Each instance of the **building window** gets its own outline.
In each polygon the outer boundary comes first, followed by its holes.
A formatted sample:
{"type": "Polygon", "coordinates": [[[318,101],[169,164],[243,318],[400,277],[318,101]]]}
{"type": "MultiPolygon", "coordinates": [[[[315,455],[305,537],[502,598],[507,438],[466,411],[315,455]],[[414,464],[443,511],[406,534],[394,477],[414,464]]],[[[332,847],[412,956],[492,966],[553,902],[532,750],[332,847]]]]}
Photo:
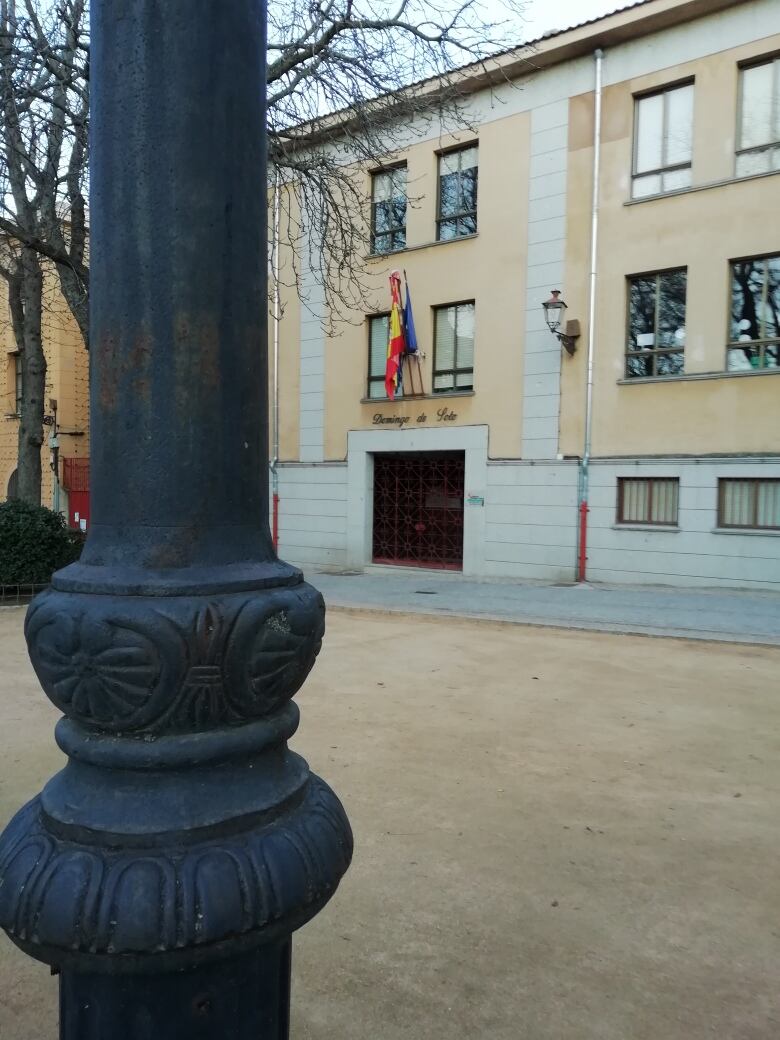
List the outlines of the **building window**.
{"type": "Polygon", "coordinates": [[[466,391],[473,389],[474,336],[475,324],[475,305],[473,301],[436,308],[434,312],[435,325],[434,334],[434,368],[433,389],[434,393],[446,392],[455,390],[466,391]]]}
{"type": "Polygon", "coordinates": [[[438,229],[438,240],[445,240],[477,233],[478,146],[473,145],[459,150],[445,153],[439,156],[438,229]]]}
{"type": "Polygon", "coordinates": [[[718,528],[742,528],[760,530],[780,530],[780,478],[734,479],[729,478],[718,480],[718,528]]]}
{"type": "Polygon", "coordinates": [[[372,176],[371,252],[377,254],[387,253],[406,248],[407,180],[407,169],[405,165],[392,169],[376,172],[372,176]]]}
{"type": "Polygon", "coordinates": [[[635,131],[632,197],[641,198],[689,187],[692,182],[692,155],[694,83],[689,83],[656,93],[637,98],[635,102],[635,131]]]}
{"type": "Polygon", "coordinates": [[[23,396],[23,376],[22,359],[18,352],[8,354],[9,366],[9,373],[13,381],[14,409],[16,415],[21,415],[23,396]]]}
{"type": "Polygon", "coordinates": [[[618,495],[617,518],[618,524],[637,524],[653,526],[676,526],[678,522],[679,478],[618,478],[618,495]]]}
{"type": "Polygon", "coordinates": [[[777,369],[780,365],[780,255],[734,262],[731,266],[731,315],[727,364],[728,371],[756,369],[777,369]]]}
{"type": "Polygon", "coordinates": [[[681,375],[684,369],[686,293],[687,270],[682,269],[629,278],[629,307],[625,378],[681,375]]]}
{"type": "Polygon", "coordinates": [[[736,176],[746,176],[780,170],[780,56],[761,63],[741,68],[740,73],[739,122],[737,143],[736,176]]]}
{"type": "MultiPolygon", "coordinates": [[[[367,395],[369,399],[386,398],[385,378],[389,337],[389,314],[384,314],[368,318],[369,347],[368,352],[368,382],[367,395]]],[[[396,396],[401,396],[400,387],[396,392],[396,396]]]]}

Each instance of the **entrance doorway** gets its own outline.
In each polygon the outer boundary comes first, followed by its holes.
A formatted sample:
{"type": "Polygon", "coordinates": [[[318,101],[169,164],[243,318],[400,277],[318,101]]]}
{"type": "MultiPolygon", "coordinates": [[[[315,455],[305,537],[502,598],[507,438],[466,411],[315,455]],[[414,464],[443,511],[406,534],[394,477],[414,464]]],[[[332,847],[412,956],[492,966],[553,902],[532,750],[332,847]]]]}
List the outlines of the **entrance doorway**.
{"type": "Polygon", "coordinates": [[[465,452],[374,454],[373,562],[377,563],[454,570],[461,570],[463,563],[465,452]]]}

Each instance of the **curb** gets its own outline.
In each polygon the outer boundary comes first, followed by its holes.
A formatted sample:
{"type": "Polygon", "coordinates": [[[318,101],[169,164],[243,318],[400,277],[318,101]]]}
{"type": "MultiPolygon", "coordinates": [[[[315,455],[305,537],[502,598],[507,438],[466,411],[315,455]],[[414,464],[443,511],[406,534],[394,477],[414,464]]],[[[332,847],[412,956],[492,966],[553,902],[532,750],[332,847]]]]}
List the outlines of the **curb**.
{"type": "Polygon", "coordinates": [[[604,623],[588,625],[584,622],[568,622],[557,619],[513,618],[498,615],[458,613],[442,610],[434,611],[411,607],[379,607],[364,605],[329,603],[326,598],[327,612],[357,616],[368,615],[379,617],[413,617],[420,620],[486,624],[495,627],[513,627],[517,626],[604,635],[625,635],[657,639],[673,639],[690,642],[747,646],[780,650],[780,640],[756,639],[713,632],[682,631],[661,629],[655,630],[647,627],[604,623]]]}

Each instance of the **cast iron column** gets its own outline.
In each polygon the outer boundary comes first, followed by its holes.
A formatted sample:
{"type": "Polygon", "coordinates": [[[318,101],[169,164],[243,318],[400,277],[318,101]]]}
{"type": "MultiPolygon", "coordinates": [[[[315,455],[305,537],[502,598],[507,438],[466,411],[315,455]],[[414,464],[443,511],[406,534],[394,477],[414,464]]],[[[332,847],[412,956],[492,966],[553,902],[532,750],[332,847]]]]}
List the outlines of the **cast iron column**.
{"type": "Polygon", "coordinates": [[[0,840],[0,924],[25,952],[61,970],[61,1036],[67,1040],[278,1040],[288,1035],[290,935],[328,901],[351,860],[351,832],[339,800],[285,744],[298,725],[298,712],[291,700],[314,663],[324,631],[324,602],[297,570],[275,559],[268,528],[266,342],[265,13],[263,0],[92,0],[91,334],[92,526],[81,562],[60,572],[27,612],[26,633],[32,662],[48,696],[64,714],[55,735],[69,762],[13,820],[0,840]]]}

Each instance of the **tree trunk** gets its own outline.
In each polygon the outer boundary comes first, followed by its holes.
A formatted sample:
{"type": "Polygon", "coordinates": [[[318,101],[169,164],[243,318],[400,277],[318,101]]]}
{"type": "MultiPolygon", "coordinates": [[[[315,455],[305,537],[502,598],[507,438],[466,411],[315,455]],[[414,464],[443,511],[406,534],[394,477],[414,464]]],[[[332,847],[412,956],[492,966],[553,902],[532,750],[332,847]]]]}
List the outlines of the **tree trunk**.
{"type": "Polygon", "coordinates": [[[22,403],[18,442],[18,498],[38,506],[41,501],[41,449],[43,442],[43,425],[46,376],[46,363],[42,341],[42,301],[43,279],[39,257],[33,249],[24,246],[21,257],[22,295],[24,309],[23,328],[23,342],[18,344],[22,369],[22,403]]]}
{"type": "Polygon", "coordinates": [[[82,279],[72,268],[64,264],[57,264],[61,290],[66,303],[79,328],[86,349],[89,350],[89,292],[82,279]]]}

